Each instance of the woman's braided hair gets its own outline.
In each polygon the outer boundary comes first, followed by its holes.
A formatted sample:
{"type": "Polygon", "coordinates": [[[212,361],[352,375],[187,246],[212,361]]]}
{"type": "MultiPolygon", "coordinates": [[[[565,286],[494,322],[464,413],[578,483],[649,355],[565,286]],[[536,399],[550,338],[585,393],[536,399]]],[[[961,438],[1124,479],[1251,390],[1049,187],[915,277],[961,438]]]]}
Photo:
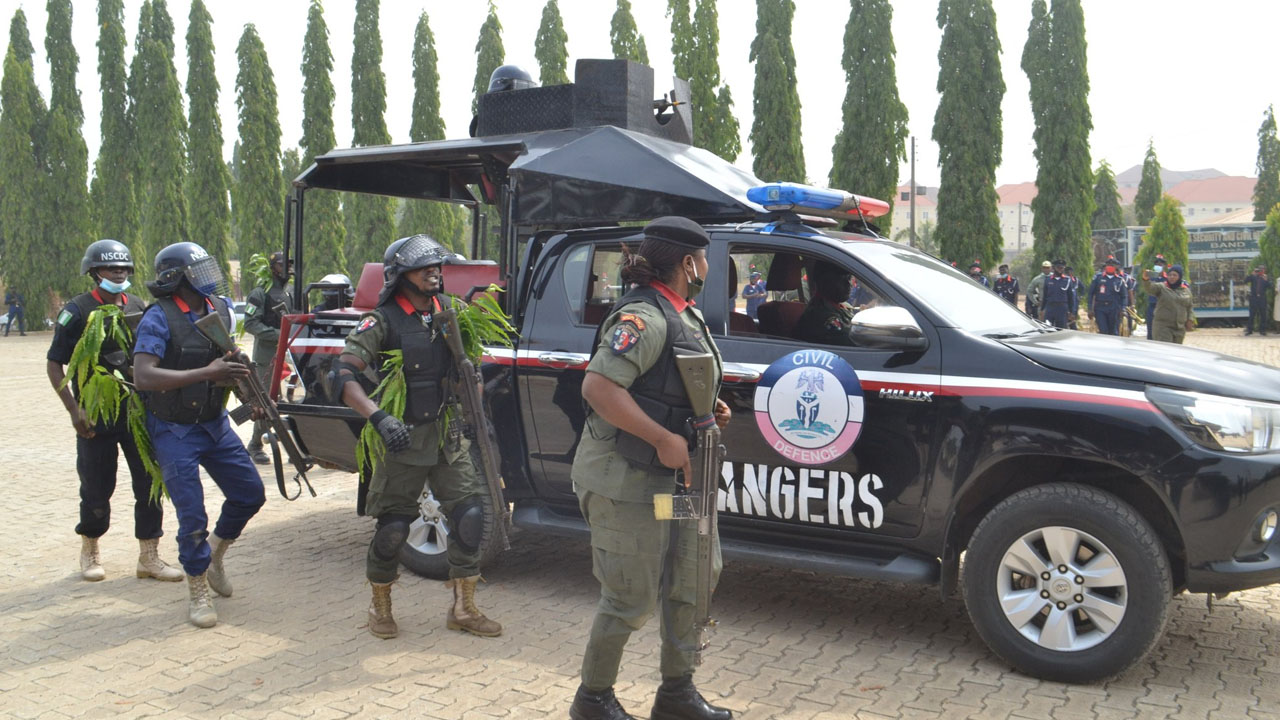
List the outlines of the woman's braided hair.
{"type": "Polygon", "coordinates": [[[624,284],[646,285],[655,279],[665,283],[673,278],[685,256],[691,254],[691,249],[660,239],[645,238],[641,244],[638,252],[632,253],[625,243],[622,247],[622,262],[620,277],[624,284]]]}

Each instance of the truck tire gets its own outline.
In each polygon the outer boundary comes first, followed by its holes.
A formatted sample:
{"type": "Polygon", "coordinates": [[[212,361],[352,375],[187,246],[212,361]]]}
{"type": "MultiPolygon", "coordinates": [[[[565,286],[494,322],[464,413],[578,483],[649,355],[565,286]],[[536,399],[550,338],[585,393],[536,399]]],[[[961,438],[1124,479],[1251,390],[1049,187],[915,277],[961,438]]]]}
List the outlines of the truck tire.
{"type": "Polygon", "coordinates": [[[1168,616],[1172,590],[1169,564],[1158,536],[1137,511],[1114,495],[1086,486],[1062,483],[1031,487],[1006,498],[988,513],[976,529],[968,545],[963,568],[965,606],[981,637],[995,653],[1023,673],[1049,680],[1075,683],[1092,682],[1115,676],[1146,656],[1162,635],[1168,616]]]}
{"type": "MultiPolygon", "coordinates": [[[[400,552],[400,561],[403,566],[416,574],[429,578],[443,580],[449,578],[449,567],[447,557],[449,538],[448,519],[429,491],[424,491],[421,501],[420,515],[411,525],[408,538],[400,552]]],[[[491,498],[486,490],[482,495],[484,518],[480,563],[482,568],[487,568],[501,552],[501,547],[497,515],[494,511],[491,498]]],[[[470,457],[477,476],[484,485],[484,474],[477,450],[473,446],[470,457]]]]}

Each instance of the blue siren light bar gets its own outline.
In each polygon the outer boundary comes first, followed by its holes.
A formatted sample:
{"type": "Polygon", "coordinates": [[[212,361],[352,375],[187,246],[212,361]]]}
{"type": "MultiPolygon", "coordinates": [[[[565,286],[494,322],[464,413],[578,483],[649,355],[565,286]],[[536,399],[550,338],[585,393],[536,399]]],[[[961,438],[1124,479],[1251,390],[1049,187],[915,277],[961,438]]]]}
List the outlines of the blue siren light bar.
{"type": "Polygon", "coordinates": [[[847,219],[859,217],[873,218],[888,214],[889,204],[880,200],[852,194],[841,190],[817,187],[786,182],[768,184],[751,188],[747,191],[747,199],[771,211],[793,210],[801,214],[847,219]]]}

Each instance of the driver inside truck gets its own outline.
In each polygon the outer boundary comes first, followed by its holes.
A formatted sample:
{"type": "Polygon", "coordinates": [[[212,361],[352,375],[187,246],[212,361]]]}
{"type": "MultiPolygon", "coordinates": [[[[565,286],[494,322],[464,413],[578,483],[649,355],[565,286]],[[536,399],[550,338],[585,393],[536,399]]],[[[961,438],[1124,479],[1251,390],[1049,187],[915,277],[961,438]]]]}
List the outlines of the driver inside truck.
{"type": "MultiPolygon", "coordinates": [[[[824,261],[817,261],[809,277],[812,296],[794,328],[794,337],[801,341],[818,344],[851,346],[855,344],[851,335],[853,317],[864,305],[856,309],[848,301],[851,296],[853,275],[845,269],[824,261]]],[[[874,304],[874,299],[868,299],[867,304],[874,304]]],[[[868,290],[867,297],[872,297],[868,290]]]]}

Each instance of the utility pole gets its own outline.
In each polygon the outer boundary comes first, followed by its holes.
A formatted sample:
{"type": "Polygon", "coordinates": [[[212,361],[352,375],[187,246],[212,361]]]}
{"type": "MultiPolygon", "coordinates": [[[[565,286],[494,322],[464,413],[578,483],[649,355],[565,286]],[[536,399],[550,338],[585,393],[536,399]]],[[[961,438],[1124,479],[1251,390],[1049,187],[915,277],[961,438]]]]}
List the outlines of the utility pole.
{"type": "Polygon", "coordinates": [[[911,135],[910,142],[910,196],[909,220],[911,247],[918,247],[916,231],[916,194],[917,188],[915,174],[915,138],[911,135]]]}
{"type": "Polygon", "coordinates": [[[1023,202],[1018,202],[1017,207],[1017,216],[1016,220],[1018,229],[1017,240],[1019,254],[1022,250],[1022,234],[1023,230],[1022,215],[1023,202]]]}

